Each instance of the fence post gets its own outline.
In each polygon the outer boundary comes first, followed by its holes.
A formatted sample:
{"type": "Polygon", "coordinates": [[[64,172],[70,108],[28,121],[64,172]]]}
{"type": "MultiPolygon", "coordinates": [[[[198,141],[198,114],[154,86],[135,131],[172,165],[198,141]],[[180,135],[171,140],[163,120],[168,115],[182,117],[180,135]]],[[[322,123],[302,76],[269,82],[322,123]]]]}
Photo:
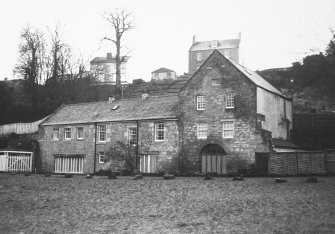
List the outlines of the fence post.
{"type": "Polygon", "coordinates": [[[299,164],[298,155],[299,155],[297,151],[295,152],[296,162],[296,175],[300,174],[299,173],[299,164]]]}
{"type": "Polygon", "coordinates": [[[327,155],[327,151],[326,148],[323,152],[324,156],[324,164],[326,173],[328,176],[328,164],[327,155]]]}

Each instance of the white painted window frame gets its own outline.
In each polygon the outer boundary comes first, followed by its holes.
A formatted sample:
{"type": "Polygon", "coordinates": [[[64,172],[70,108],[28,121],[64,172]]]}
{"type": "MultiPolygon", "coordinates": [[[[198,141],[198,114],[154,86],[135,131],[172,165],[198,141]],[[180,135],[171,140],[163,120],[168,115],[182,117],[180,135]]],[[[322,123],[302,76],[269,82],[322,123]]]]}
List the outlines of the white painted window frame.
{"type": "Polygon", "coordinates": [[[71,127],[67,127],[65,128],[64,129],[64,140],[71,140],[72,136],[72,131],[71,127]],[[69,132],[69,138],[67,135],[69,132]]]}
{"type": "Polygon", "coordinates": [[[226,100],[226,109],[231,109],[235,108],[234,102],[235,100],[234,101],[235,97],[235,93],[231,92],[232,93],[227,93],[226,100]]]}
{"type": "Polygon", "coordinates": [[[84,138],[84,127],[76,127],[76,136],[77,140],[83,140],[84,138]],[[79,134],[81,131],[82,135],[80,138],[79,134]],[[80,132],[79,129],[82,129],[80,132]]]}
{"type": "Polygon", "coordinates": [[[205,96],[199,95],[196,97],[196,106],[197,110],[205,110],[205,96]]]}
{"type": "Polygon", "coordinates": [[[98,124],[97,128],[98,134],[97,133],[98,137],[97,135],[98,139],[98,142],[106,142],[107,138],[107,125],[105,124],[98,124]],[[104,139],[102,139],[102,133],[104,133],[104,139]],[[105,129],[103,132],[101,128],[104,127],[105,129]]]}
{"type": "Polygon", "coordinates": [[[154,126],[155,130],[154,128],[155,136],[155,141],[158,142],[164,142],[165,140],[165,123],[161,122],[157,123],[156,122],[154,126]],[[159,139],[160,134],[159,133],[159,132],[163,132],[163,139],[159,139]],[[163,125],[163,128],[162,128],[158,126],[163,125]]]}
{"type": "Polygon", "coordinates": [[[59,132],[59,128],[53,128],[52,137],[52,141],[59,141],[60,139],[59,134],[60,136],[59,132]],[[57,133],[57,137],[55,137],[55,133],[57,133]]]}
{"type": "Polygon", "coordinates": [[[138,135],[137,127],[135,126],[131,127],[128,127],[128,139],[129,145],[135,146],[137,143],[137,133],[138,135]],[[131,142],[131,138],[134,137],[135,137],[135,143],[132,144],[131,142]],[[135,129],[136,133],[135,131],[135,135],[134,132],[130,132],[135,129]]]}
{"type": "Polygon", "coordinates": [[[207,139],[207,137],[208,125],[205,123],[197,123],[197,139],[207,139]]]}
{"type": "Polygon", "coordinates": [[[203,58],[202,57],[202,52],[197,52],[196,56],[197,56],[196,60],[199,62],[200,60],[201,62],[203,58]]]}
{"type": "Polygon", "coordinates": [[[230,120],[227,119],[222,122],[222,137],[225,138],[234,138],[235,125],[235,121],[230,119],[230,120]],[[229,125],[224,124],[229,122],[233,124],[229,125]],[[225,134],[225,133],[229,132],[228,131],[233,133],[231,134],[225,134]]]}
{"type": "Polygon", "coordinates": [[[99,164],[105,163],[105,152],[101,152],[103,151],[99,152],[99,155],[98,160],[99,158],[98,162],[99,160],[99,164]]]}

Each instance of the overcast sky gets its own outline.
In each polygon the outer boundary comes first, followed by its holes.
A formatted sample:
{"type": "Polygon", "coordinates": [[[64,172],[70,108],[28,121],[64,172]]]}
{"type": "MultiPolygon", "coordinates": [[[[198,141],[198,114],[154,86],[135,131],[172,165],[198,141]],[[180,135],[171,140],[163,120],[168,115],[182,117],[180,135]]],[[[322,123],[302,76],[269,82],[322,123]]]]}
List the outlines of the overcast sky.
{"type": "Polygon", "coordinates": [[[130,80],[138,78],[150,80],[151,72],[161,67],[165,67],[174,70],[180,75],[188,71],[188,51],[191,45],[193,34],[200,41],[238,38],[238,33],[242,32],[242,46],[241,63],[254,70],[290,66],[292,62],[299,61],[305,56],[314,52],[323,52],[332,35],[329,28],[335,28],[335,0],[306,0],[302,1],[284,0],[277,1],[263,0],[256,1],[208,0],[204,1],[196,0],[168,0],[164,1],[154,0],[95,0],[10,0],[2,3],[0,10],[0,26],[1,30],[0,45],[0,81],[6,77],[13,79],[12,70],[17,62],[20,31],[28,24],[46,31],[47,26],[53,28],[59,22],[64,40],[78,53],[82,53],[89,66],[89,61],[97,56],[104,56],[108,52],[114,52],[112,44],[100,40],[109,33],[103,16],[104,12],[117,8],[125,8],[132,13],[136,21],[136,28],[124,36],[124,42],[131,51],[131,57],[128,63],[128,73],[130,80]]]}

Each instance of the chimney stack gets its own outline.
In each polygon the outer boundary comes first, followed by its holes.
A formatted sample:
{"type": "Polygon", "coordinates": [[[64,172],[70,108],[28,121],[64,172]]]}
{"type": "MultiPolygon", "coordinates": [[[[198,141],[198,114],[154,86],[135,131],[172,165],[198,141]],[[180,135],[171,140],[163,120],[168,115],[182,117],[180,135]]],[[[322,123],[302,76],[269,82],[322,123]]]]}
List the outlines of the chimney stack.
{"type": "Polygon", "coordinates": [[[196,37],[197,36],[193,35],[193,40],[192,44],[193,46],[196,42],[196,37]]]}

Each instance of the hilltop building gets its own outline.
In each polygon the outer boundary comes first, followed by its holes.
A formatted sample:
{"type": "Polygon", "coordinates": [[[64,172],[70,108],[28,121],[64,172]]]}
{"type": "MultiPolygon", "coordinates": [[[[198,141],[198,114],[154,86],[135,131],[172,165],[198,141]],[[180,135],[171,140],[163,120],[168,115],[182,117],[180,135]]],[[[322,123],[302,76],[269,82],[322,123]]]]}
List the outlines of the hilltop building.
{"type": "MultiPolygon", "coordinates": [[[[90,63],[90,70],[91,74],[97,78],[97,82],[110,83],[114,83],[116,80],[116,58],[112,56],[112,53],[107,53],[106,57],[95,57],[90,63]]],[[[127,62],[129,58],[130,57],[124,56],[123,55],[123,60],[121,64],[121,81],[126,81],[127,79],[127,62]]]]}
{"type": "Polygon", "coordinates": [[[195,35],[193,38],[193,42],[191,47],[189,50],[189,75],[192,76],[195,72],[203,63],[210,55],[214,50],[217,50],[223,54],[227,58],[239,64],[241,33],[239,33],[239,38],[237,39],[216,40],[206,41],[196,41],[195,35]]]}
{"type": "Polygon", "coordinates": [[[158,80],[171,79],[176,79],[177,75],[176,77],[176,72],[172,70],[171,70],[163,67],[161,68],[160,68],[156,70],[151,73],[152,74],[152,78],[150,79],[154,80],[158,80]]]}

